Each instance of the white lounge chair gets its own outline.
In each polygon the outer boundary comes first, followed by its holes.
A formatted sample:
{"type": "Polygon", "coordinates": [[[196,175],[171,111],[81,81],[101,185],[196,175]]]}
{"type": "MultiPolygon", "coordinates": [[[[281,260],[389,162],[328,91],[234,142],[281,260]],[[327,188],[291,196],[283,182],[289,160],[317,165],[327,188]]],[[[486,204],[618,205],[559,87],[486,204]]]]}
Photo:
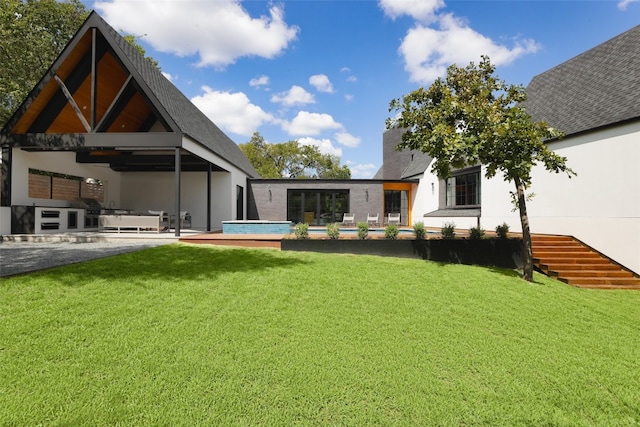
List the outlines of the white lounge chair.
{"type": "Polygon", "coordinates": [[[400,213],[389,213],[388,216],[387,220],[387,224],[391,224],[400,225],[400,213]]]}
{"type": "Polygon", "coordinates": [[[379,214],[371,215],[373,214],[368,214],[367,217],[367,223],[371,226],[375,225],[379,225],[379,214]]]}
{"type": "Polygon", "coordinates": [[[354,225],[355,223],[355,214],[353,213],[344,213],[343,218],[342,224],[346,226],[347,225],[354,225]]]}

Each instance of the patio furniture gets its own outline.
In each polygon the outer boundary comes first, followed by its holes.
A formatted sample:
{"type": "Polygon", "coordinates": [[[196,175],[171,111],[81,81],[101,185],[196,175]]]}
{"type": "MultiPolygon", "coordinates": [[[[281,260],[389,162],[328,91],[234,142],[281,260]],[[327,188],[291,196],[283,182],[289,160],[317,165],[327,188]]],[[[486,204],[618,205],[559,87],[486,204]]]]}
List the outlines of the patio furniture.
{"type": "Polygon", "coordinates": [[[167,228],[166,223],[163,222],[161,215],[101,215],[98,217],[99,221],[99,231],[113,230],[115,229],[119,233],[123,230],[134,230],[138,233],[143,230],[154,230],[159,233],[167,228]]]}
{"type": "Polygon", "coordinates": [[[343,218],[342,224],[346,226],[347,225],[354,225],[355,223],[355,213],[344,213],[343,218]]]}
{"type": "Polygon", "coordinates": [[[368,214],[367,217],[367,222],[370,226],[379,225],[379,214],[371,215],[373,214],[368,214]]]}
{"type": "MultiPolygon", "coordinates": [[[[180,221],[179,225],[181,229],[186,228],[190,228],[191,226],[191,216],[189,212],[187,211],[180,211],[180,221]]],[[[175,227],[175,215],[171,215],[170,220],[170,225],[171,227],[175,227]]]]}
{"type": "Polygon", "coordinates": [[[391,224],[400,225],[400,213],[389,213],[388,215],[387,224],[391,224]]]}

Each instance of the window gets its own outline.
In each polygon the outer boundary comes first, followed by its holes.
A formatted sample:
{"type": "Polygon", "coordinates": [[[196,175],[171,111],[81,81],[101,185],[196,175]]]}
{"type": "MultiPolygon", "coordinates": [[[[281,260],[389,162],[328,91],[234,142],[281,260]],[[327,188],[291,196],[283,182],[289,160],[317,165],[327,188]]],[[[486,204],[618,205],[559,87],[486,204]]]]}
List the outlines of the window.
{"type": "Polygon", "coordinates": [[[480,205],[480,171],[477,170],[473,172],[461,174],[448,178],[446,184],[446,207],[463,206],[475,206],[480,205]]]}
{"type": "Polygon", "coordinates": [[[349,190],[288,190],[287,195],[287,220],[296,223],[303,222],[312,225],[324,225],[330,223],[341,221],[344,213],[349,211],[349,190]]]}

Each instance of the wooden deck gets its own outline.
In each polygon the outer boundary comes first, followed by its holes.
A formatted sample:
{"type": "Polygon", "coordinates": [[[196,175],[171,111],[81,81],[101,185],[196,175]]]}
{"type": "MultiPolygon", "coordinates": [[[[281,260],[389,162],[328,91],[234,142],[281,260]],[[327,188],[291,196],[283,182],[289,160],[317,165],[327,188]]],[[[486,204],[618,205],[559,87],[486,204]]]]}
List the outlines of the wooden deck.
{"type": "Polygon", "coordinates": [[[281,241],[286,235],[268,234],[224,234],[217,232],[215,233],[206,233],[187,236],[178,238],[180,242],[199,244],[207,244],[227,246],[262,248],[270,248],[281,249],[281,241]]]}

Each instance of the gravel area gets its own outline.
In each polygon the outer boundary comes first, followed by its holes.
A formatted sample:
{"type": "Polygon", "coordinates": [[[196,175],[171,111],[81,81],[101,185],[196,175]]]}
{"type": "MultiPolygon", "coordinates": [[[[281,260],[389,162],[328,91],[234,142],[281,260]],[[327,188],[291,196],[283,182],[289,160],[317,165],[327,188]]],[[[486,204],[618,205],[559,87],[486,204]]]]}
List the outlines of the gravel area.
{"type": "Polygon", "coordinates": [[[175,242],[175,240],[163,239],[118,240],[114,239],[101,241],[85,242],[53,241],[49,242],[34,242],[30,241],[24,242],[0,241],[0,277],[6,277],[89,260],[111,256],[175,242]]]}

